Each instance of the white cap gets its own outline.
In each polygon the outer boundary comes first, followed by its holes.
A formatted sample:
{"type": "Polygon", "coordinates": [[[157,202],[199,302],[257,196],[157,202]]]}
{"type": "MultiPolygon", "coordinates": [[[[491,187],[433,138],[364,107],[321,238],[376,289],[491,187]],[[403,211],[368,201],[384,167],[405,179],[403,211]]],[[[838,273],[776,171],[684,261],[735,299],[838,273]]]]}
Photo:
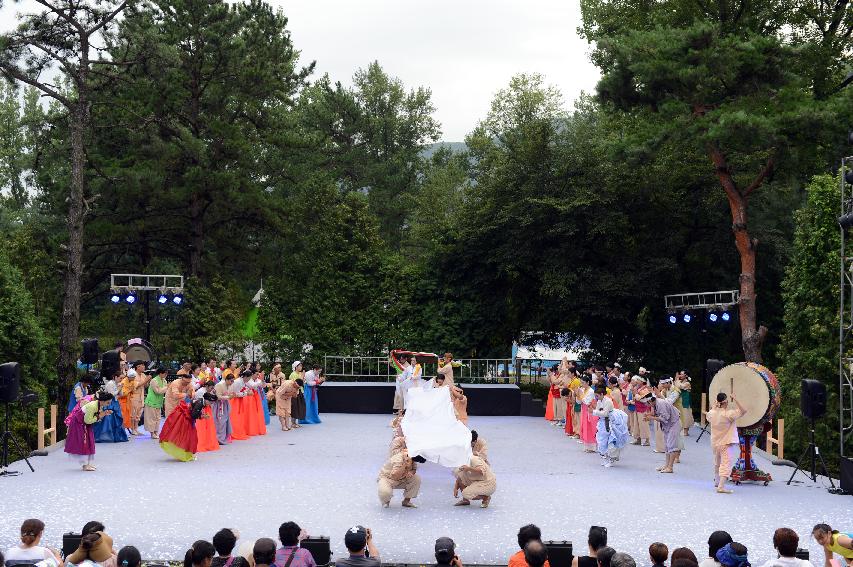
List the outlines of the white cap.
{"type": "Polygon", "coordinates": [[[128,369],[127,376],[129,378],[136,378],[137,376],[137,374],[135,370],[131,369],[129,371],[128,369]]]}
{"type": "Polygon", "coordinates": [[[649,371],[646,368],[641,366],[639,369],[639,373],[646,373],[649,371]]]}
{"type": "Polygon", "coordinates": [[[301,361],[297,360],[292,363],[292,370],[295,371],[298,365],[299,366],[301,363],[301,361]]]}

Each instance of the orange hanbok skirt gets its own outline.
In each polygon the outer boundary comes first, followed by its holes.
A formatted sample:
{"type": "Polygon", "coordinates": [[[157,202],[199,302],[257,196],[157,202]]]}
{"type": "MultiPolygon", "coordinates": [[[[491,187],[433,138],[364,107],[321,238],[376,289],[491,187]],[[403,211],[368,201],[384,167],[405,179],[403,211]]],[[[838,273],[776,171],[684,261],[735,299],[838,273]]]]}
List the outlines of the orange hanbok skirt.
{"type": "Polygon", "coordinates": [[[245,440],[248,438],[246,430],[245,422],[243,398],[239,398],[235,397],[228,400],[230,405],[230,419],[232,426],[232,440],[245,440]]]}
{"type": "Polygon", "coordinates": [[[548,391],[548,396],[546,404],[545,419],[549,421],[554,421],[554,400],[550,387],[548,391]]]}
{"type": "Polygon", "coordinates": [[[202,411],[204,417],[195,421],[198,439],[196,452],[206,452],[219,450],[219,445],[216,433],[215,423],[213,418],[211,406],[205,406],[202,411]]]}
{"type": "Polygon", "coordinates": [[[135,428],[132,422],[132,401],[130,395],[123,398],[119,398],[119,404],[121,408],[124,428],[131,429],[135,428]]]}
{"type": "Polygon", "coordinates": [[[254,389],[251,397],[253,410],[253,415],[256,420],[256,427],[259,435],[266,435],[266,426],[261,397],[259,392],[254,389]]]}

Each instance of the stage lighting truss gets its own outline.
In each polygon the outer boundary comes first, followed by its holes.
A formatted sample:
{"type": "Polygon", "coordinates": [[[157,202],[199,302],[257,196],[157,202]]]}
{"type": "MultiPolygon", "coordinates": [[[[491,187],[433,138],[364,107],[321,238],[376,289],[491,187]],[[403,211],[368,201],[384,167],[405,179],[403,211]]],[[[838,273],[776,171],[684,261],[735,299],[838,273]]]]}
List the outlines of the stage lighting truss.
{"type": "Polygon", "coordinates": [[[709,324],[719,324],[731,322],[732,317],[731,312],[737,307],[739,300],[739,290],[734,290],[723,291],[680,294],[665,296],[665,307],[667,314],[667,320],[670,324],[674,325],[680,322],[687,324],[693,323],[697,316],[704,316],[709,324]]]}
{"type": "MultiPolygon", "coordinates": [[[[853,227],[853,155],[841,158],[839,174],[840,180],[841,206],[838,220],[840,231],[840,270],[839,309],[839,365],[838,369],[839,391],[839,453],[842,458],[849,457],[853,452],[853,358],[850,354],[853,349],[853,298],[853,255],[850,251],[850,232],[853,227]]],[[[848,141],[853,145],[853,130],[850,131],[848,141]]]]}
{"type": "Polygon", "coordinates": [[[141,292],[156,292],[157,303],[162,306],[173,304],[179,306],[183,304],[184,283],[183,276],[177,275],[112,274],[111,275],[109,301],[116,305],[126,304],[133,305],[139,302],[141,292]]]}

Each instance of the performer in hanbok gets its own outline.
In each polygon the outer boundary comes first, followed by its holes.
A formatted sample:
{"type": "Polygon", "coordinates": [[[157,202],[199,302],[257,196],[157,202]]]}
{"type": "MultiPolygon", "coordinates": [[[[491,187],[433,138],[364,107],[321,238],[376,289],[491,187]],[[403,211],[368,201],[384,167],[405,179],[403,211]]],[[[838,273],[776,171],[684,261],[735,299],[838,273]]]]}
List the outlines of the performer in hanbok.
{"type": "Polygon", "coordinates": [[[252,392],[248,384],[252,379],[252,372],[249,370],[243,370],[235,380],[232,389],[234,393],[232,400],[232,422],[234,422],[235,440],[240,438],[235,434],[239,431],[248,437],[253,437],[260,434],[258,423],[258,417],[257,413],[260,408],[255,406],[252,396],[252,392]],[[238,429],[242,426],[242,430],[238,429]]]}
{"type": "Polygon", "coordinates": [[[64,452],[76,457],[82,462],[82,471],[93,471],[97,469],[93,464],[95,452],[95,442],[93,424],[112,413],[106,408],[114,397],[106,391],[100,391],[93,396],[84,396],[65,420],[67,431],[64,452]]]}
{"type": "Polygon", "coordinates": [[[454,497],[458,497],[460,490],[462,498],[454,506],[469,506],[472,500],[481,500],[481,508],[487,508],[496,489],[496,478],[489,464],[479,456],[472,456],[469,464],[456,468],[456,482],[454,486],[454,497]]]}
{"type": "Polygon", "coordinates": [[[167,418],[177,407],[183,401],[187,401],[191,399],[193,392],[191,382],[191,375],[188,373],[181,375],[175,380],[168,384],[164,400],[165,414],[167,418]]]}
{"type": "Polygon", "coordinates": [[[299,421],[303,424],[317,424],[321,423],[319,416],[319,407],[318,392],[319,388],[325,381],[322,369],[319,364],[314,364],[312,370],[306,373],[304,378],[305,390],[305,397],[306,413],[305,418],[299,421]]]}
{"type": "Polygon", "coordinates": [[[597,449],[602,458],[602,466],[610,468],[614,462],[619,461],[621,450],[628,443],[627,415],[620,409],[616,409],[612,399],[607,393],[606,388],[600,386],[595,390],[596,406],[592,413],[598,418],[596,439],[597,443],[597,449]]]}
{"type": "Polygon", "coordinates": [[[118,391],[118,386],[115,379],[119,374],[118,370],[110,380],[106,380],[102,389],[114,396],[106,408],[112,413],[106,415],[92,426],[96,443],[104,443],[127,442],[129,438],[124,427],[123,418],[119,404],[115,397],[118,391]]]}
{"type": "Polygon", "coordinates": [[[264,409],[266,405],[266,398],[264,390],[265,384],[263,379],[263,375],[259,365],[249,372],[253,373],[246,377],[248,387],[250,391],[248,398],[248,402],[252,407],[252,414],[254,418],[256,435],[266,435],[266,417],[264,409]]]}
{"type": "Polygon", "coordinates": [[[186,462],[195,460],[195,455],[198,451],[198,439],[197,424],[198,420],[210,419],[203,412],[206,401],[215,401],[215,394],[205,393],[203,399],[194,400],[191,404],[182,400],[167,418],[160,433],[160,447],[169,455],[180,461],[186,462]]]}
{"type": "Polygon", "coordinates": [[[407,450],[407,446],[405,441],[405,437],[395,435],[389,445],[389,458],[405,450],[407,450]]]}
{"type": "Polygon", "coordinates": [[[656,470],[663,473],[673,473],[673,467],[680,453],[679,442],[681,438],[680,419],[680,414],[670,401],[655,397],[653,393],[647,392],[642,399],[652,410],[644,414],[645,421],[655,421],[660,425],[665,440],[666,461],[664,465],[656,470]]]}
{"type": "Polygon", "coordinates": [[[467,405],[468,401],[466,396],[464,395],[464,391],[459,386],[450,386],[451,397],[455,413],[458,420],[467,426],[468,420],[467,405]]]}
{"type": "Polygon", "coordinates": [[[287,375],[282,371],[282,367],[280,363],[275,363],[269,376],[269,384],[272,395],[268,397],[271,401],[275,399],[275,393],[279,386],[287,379],[287,375]]]}
{"type": "Polygon", "coordinates": [[[145,388],[151,380],[151,376],[145,373],[145,363],[141,362],[137,362],[135,366],[135,370],[137,377],[134,384],[130,399],[131,411],[131,430],[133,435],[140,435],[138,428],[143,412],[145,392],[145,388]]]}
{"type": "Polygon", "coordinates": [[[486,440],[479,436],[477,430],[471,430],[471,436],[472,454],[483,459],[487,463],[489,463],[488,456],[488,446],[486,440]]]}
{"type": "MultiPolygon", "coordinates": [[[[674,406],[679,415],[679,422],[681,422],[681,401],[680,392],[673,385],[673,377],[666,376],[659,381],[659,387],[657,397],[665,399],[674,406]]],[[[655,452],[662,453],[666,453],[666,444],[664,438],[664,433],[660,423],[655,423],[655,433],[656,447],[655,452]]],[[[683,440],[679,434],[678,443],[679,457],[676,457],[675,463],[680,462],[680,451],[684,449],[683,440]]],[[[679,431],[682,429],[679,424],[679,431]]]]}
{"type": "Polygon", "coordinates": [[[438,375],[444,376],[444,385],[449,386],[455,385],[453,373],[453,356],[450,352],[446,352],[442,360],[439,361],[439,365],[437,371],[438,375]]]}
{"type": "Polygon", "coordinates": [[[686,370],[683,370],[676,374],[675,386],[679,389],[681,397],[681,404],[682,426],[684,436],[689,436],[690,430],[694,424],[694,419],[692,410],[691,389],[691,380],[686,370]]]}
{"type": "Polygon", "coordinates": [[[233,375],[230,374],[216,384],[214,391],[217,397],[217,401],[213,402],[212,411],[215,428],[219,445],[225,445],[232,442],[232,436],[231,407],[230,402],[232,394],[231,389],[234,379],[233,375]]]}
{"type": "Polygon", "coordinates": [[[213,380],[208,380],[202,384],[200,388],[196,391],[193,397],[193,401],[201,401],[203,405],[201,410],[203,419],[198,420],[195,422],[197,437],[197,453],[215,451],[219,451],[219,444],[216,430],[216,426],[213,416],[212,405],[219,400],[214,393],[215,383],[213,380]]]}
{"type": "Polygon", "coordinates": [[[546,402],[545,419],[551,423],[554,424],[556,420],[556,400],[559,396],[559,388],[555,385],[556,375],[554,368],[548,368],[546,371],[548,382],[548,396],[546,402]]]}
{"type": "Polygon", "coordinates": [[[562,394],[562,389],[569,383],[565,380],[567,373],[562,373],[556,364],[552,370],[551,374],[549,378],[551,382],[551,388],[554,399],[554,422],[556,426],[565,426],[567,405],[566,400],[562,394]]]}
{"type": "Polygon", "coordinates": [[[645,446],[650,446],[651,431],[649,424],[651,422],[644,417],[652,409],[643,401],[643,397],[648,394],[650,390],[641,376],[634,376],[639,381],[635,389],[634,398],[635,409],[637,418],[637,429],[634,444],[645,446]]]}
{"type": "Polygon", "coordinates": [[[158,433],[164,405],[165,397],[168,388],[167,377],[168,372],[165,367],[161,366],[157,369],[156,374],[149,383],[148,391],[144,403],[143,413],[144,425],[144,429],[149,432],[151,439],[158,439],[158,433]]]}
{"type": "Polygon", "coordinates": [[[301,428],[299,421],[306,418],[306,404],[304,390],[304,384],[305,372],[301,361],[296,361],[292,363],[292,371],[288,379],[296,382],[299,387],[297,394],[292,401],[292,408],[293,428],[301,428]]]}
{"type": "Polygon", "coordinates": [[[410,457],[407,451],[403,450],[390,457],[381,468],[378,479],[378,496],[383,507],[388,508],[393,494],[393,490],[398,489],[404,490],[402,506],[409,508],[417,508],[411,500],[418,496],[421,482],[421,478],[417,473],[417,462],[410,457]]]}
{"type": "Polygon", "coordinates": [[[85,373],[74,386],[72,389],[68,403],[66,415],[70,415],[73,410],[84,397],[92,395],[94,392],[93,383],[94,385],[94,376],[90,373],[85,373]]]}
{"type": "Polygon", "coordinates": [[[404,408],[404,403],[405,391],[410,384],[409,382],[414,372],[414,368],[411,364],[409,359],[403,360],[403,371],[397,375],[396,379],[395,394],[393,404],[393,410],[399,414],[404,408]]]}
{"type": "Polygon", "coordinates": [[[135,370],[131,369],[127,373],[123,378],[119,384],[119,391],[118,398],[123,418],[124,427],[129,435],[135,435],[133,427],[132,416],[133,392],[136,386],[137,375],[135,370]]]}
{"type": "Polygon", "coordinates": [[[584,375],[582,379],[581,413],[580,436],[580,440],[584,446],[584,452],[591,453],[596,452],[597,446],[596,439],[598,418],[594,415],[593,410],[595,406],[595,394],[590,384],[591,379],[588,375],[584,375]]]}
{"type": "Polygon", "coordinates": [[[293,428],[292,411],[292,401],[298,394],[299,387],[297,381],[289,380],[283,380],[275,392],[276,414],[279,420],[282,431],[289,431],[293,428]]]}
{"type": "Polygon", "coordinates": [[[260,404],[264,420],[264,432],[270,421],[270,412],[268,402],[270,398],[268,393],[270,386],[269,382],[265,379],[265,375],[259,362],[255,369],[255,379],[259,384],[256,389],[260,399],[260,404]]]}
{"type": "Polygon", "coordinates": [[[746,413],[746,409],[733,396],[729,399],[725,392],[718,392],[716,399],[715,407],[706,413],[706,419],[710,425],[711,439],[711,445],[714,457],[716,492],[727,494],[733,492],[725,488],[725,483],[731,475],[733,464],[737,461],[739,449],[739,438],[736,425],[736,421],[746,413]],[[735,408],[730,407],[730,401],[735,404],[735,408]]]}

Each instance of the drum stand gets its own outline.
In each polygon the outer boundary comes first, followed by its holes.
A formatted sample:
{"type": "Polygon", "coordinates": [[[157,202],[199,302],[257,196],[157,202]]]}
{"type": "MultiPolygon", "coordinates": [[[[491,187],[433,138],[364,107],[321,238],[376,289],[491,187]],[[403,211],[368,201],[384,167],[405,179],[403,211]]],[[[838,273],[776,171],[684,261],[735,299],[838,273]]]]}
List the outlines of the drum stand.
{"type": "Polygon", "coordinates": [[[797,466],[786,484],[790,485],[794,477],[798,471],[805,473],[807,472],[802,468],[803,462],[807,455],[810,455],[811,466],[810,473],[806,475],[815,483],[817,480],[817,472],[816,467],[817,463],[817,459],[819,459],[823,474],[827,477],[833,490],[835,489],[834,482],[829,474],[824,460],[815,441],[814,419],[810,419],[809,445],[805,448],[798,461],[797,466]]]}

